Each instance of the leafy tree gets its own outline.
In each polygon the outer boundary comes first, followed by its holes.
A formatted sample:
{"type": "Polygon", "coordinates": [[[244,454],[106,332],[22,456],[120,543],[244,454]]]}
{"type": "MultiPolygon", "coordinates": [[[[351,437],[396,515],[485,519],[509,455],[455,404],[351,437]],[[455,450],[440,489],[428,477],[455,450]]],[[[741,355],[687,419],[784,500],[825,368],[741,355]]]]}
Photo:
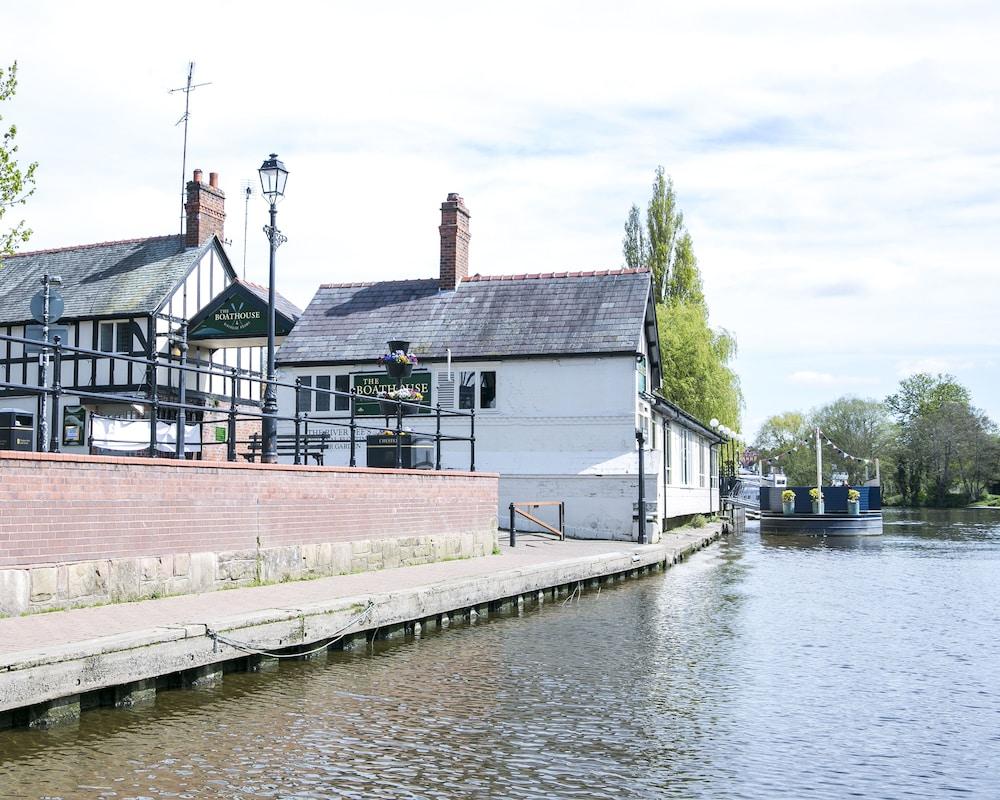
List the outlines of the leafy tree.
{"type": "Polygon", "coordinates": [[[762,425],[754,442],[754,448],[758,450],[764,458],[771,456],[782,456],[770,466],[772,471],[784,471],[790,485],[810,486],[815,483],[815,458],[813,449],[806,442],[811,440],[812,426],[806,416],[799,412],[786,412],[768,418],[762,425]]]}
{"type": "Polygon", "coordinates": [[[735,338],[726,330],[714,331],[709,325],[705,305],[696,303],[675,302],[657,305],[657,319],[659,332],[663,379],[661,391],[664,396],[704,422],[714,417],[730,427],[738,428],[742,401],[739,377],[728,365],[736,352],[735,338]]]}
{"type": "MultiPolygon", "coordinates": [[[[37,166],[33,161],[23,172],[16,161],[18,149],[15,139],[17,131],[15,125],[11,125],[4,133],[0,145],[0,223],[9,209],[15,206],[24,204],[34,191],[34,176],[37,166]]],[[[6,255],[11,255],[19,244],[26,242],[32,233],[23,220],[7,231],[0,229],[0,260],[6,255]]],[[[0,103],[15,95],[17,83],[16,77],[17,67],[16,61],[6,71],[0,67],[0,103]]]]}
{"type": "MultiPolygon", "coordinates": [[[[850,396],[840,398],[816,410],[811,414],[810,427],[818,427],[840,448],[855,457],[873,461],[877,458],[885,461],[894,440],[894,432],[890,415],[884,404],[872,399],[864,399],[850,396]]],[[[866,477],[865,464],[841,457],[827,450],[824,460],[848,472],[850,482],[861,483],[866,477]]],[[[868,476],[874,476],[873,468],[869,466],[868,476]]]]}
{"type": "Polygon", "coordinates": [[[661,166],[657,166],[643,229],[639,206],[632,205],[625,226],[623,253],[626,265],[633,268],[646,266],[651,272],[657,317],[664,377],[660,390],[665,397],[706,422],[713,417],[734,428],[738,428],[743,399],[738,377],[729,365],[736,354],[736,340],[730,332],[710,328],[708,309],[691,235],[684,227],[672,181],[661,166]]]}
{"type": "Polygon", "coordinates": [[[623,241],[623,251],[625,258],[625,263],[627,267],[634,269],[646,266],[649,261],[649,250],[640,216],[640,209],[634,203],[630,210],[628,219],[625,228],[625,235],[623,241]]]}

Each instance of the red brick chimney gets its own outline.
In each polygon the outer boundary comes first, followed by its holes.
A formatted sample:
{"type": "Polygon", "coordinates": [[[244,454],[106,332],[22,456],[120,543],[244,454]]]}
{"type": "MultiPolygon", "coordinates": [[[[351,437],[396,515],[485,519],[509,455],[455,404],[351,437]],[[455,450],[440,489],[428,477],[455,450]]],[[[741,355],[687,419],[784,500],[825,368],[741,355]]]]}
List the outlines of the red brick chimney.
{"type": "Polygon", "coordinates": [[[196,247],[202,245],[215,233],[221,241],[224,237],[224,223],[225,213],[224,209],[225,195],[218,187],[218,174],[214,172],[210,173],[208,186],[202,183],[202,170],[196,169],[193,173],[193,180],[187,183],[186,222],[185,247],[196,247]]]}
{"type": "Polygon", "coordinates": [[[456,193],[449,193],[445,202],[441,204],[442,220],[439,230],[441,239],[440,256],[440,270],[439,287],[443,290],[455,290],[463,278],[468,277],[469,267],[469,242],[470,238],[469,225],[470,214],[464,203],[463,197],[456,193]]]}

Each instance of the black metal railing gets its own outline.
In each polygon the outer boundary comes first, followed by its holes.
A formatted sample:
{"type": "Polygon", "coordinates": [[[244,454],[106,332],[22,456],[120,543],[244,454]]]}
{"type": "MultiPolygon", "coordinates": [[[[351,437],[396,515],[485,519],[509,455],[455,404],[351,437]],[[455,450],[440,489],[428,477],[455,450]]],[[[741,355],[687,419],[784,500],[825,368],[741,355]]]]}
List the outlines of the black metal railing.
{"type": "MultiPolygon", "coordinates": [[[[224,416],[227,429],[225,442],[206,442],[202,435],[201,447],[226,445],[228,462],[239,460],[238,445],[248,446],[242,456],[254,461],[252,438],[237,439],[239,421],[263,421],[267,416],[258,402],[241,394],[240,385],[251,387],[251,397],[262,397],[267,377],[241,369],[202,363],[185,363],[169,359],[112,353],[63,344],[57,335],[47,346],[36,339],[0,334],[0,342],[40,348],[39,358],[51,357],[53,384],[43,386],[41,369],[36,384],[11,381],[12,359],[0,360],[0,389],[9,395],[23,394],[49,398],[50,438],[45,449],[59,452],[61,435],[58,423],[62,400],[67,395],[79,398],[81,403],[125,403],[143,407],[144,417],[150,420],[149,456],[157,456],[156,420],[177,419],[178,428],[190,412],[189,424],[214,425],[222,420],[204,421],[206,413],[224,416]],[[99,391],[91,386],[62,384],[64,359],[108,360],[111,377],[117,361],[141,365],[147,377],[141,393],[99,391]],[[191,402],[173,387],[188,386],[193,374],[196,392],[205,402],[191,402]],[[196,387],[220,385],[224,392],[202,392],[196,387]],[[159,377],[166,371],[166,381],[162,386],[159,377]]],[[[434,470],[442,470],[442,445],[468,443],[469,471],[475,471],[475,411],[450,409],[402,400],[377,398],[380,404],[385,404],[395,412],[382,416],[385,424],[375,425],[376,416],[357,414],[358,402],[377,399],[349,392],[302,385],[300,379],[290,382],[274,379],[276,391],[283,387],[293,391],[295,412],[271,415],[277,424],[288,423],[292,432],[284,435],[293,464],[301,464],[310,447],[314,450],[316,428],[329,431],[328,445],[343,444],[349,448],[348,466],[357,467],[357,446],[371,435],[395,438],[395,468],[404,467],[404,437],[432,438],[434,443],[434,470]],[[302,410],[305,392],[313,396],[326,395],[329,408],[336,408],[338,399],[346,400],[347,414],[312,415],[302,410]],[[433,421],[433,430],[404,430],[404,418],[415,423],[433,421]],[[468,427],[467,436],[444,429],[464,420],[468,427]],[[410,416],[411,409],[421,413],[410,416]]],[[[179,434],[173,458],[185,458],[184,435],[179,434]]]]}

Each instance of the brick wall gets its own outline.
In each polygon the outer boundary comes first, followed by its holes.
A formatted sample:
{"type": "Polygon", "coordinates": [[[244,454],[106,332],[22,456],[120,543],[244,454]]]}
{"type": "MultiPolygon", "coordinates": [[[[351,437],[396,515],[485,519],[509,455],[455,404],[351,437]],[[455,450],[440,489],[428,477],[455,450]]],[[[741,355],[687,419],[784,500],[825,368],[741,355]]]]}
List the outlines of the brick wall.
{"type": "Polygon", "coordinates": [[[434,472],[333,467],[184,462],[136,458],[95,457],[78,455],[3,452],[0,456],[0,567],[192,552],[255,550],[262,548],[434,535],[477,534],[495,530],[499,476],[490,473],[434,472]]]}

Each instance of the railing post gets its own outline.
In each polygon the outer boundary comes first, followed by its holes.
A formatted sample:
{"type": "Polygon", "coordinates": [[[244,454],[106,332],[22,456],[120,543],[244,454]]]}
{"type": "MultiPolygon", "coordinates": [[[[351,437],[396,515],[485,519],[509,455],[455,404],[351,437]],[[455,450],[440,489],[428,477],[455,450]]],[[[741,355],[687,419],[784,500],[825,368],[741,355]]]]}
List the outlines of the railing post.
{"type": "Polygon", "coordinates": [[[473,409],[470,414],[470,472],[475,472],[475,410],[473,409]]]}
{"type": "Polygon", "coordinates": [[[227,460],[230,462],[235,462],[237,457],[236,448],[237,424],[237,414],[236,409],[237,403],[238,381],[236,368],[232,368],[230,378],[231,382],[230,399],[230,406],[228,414],[227,429],[227,460]]]}
{"type": "Polygon", "coordinates": [[[150,425],[150,450],[149,457],[153,458],[157,458],[156,439],[156,426],[159,412],[158,391],[158,352],[154,349],[150,359],[150,366],[152,374],[150,385],[150,411],[149,415],[150,425]]]}
{"type": "Polygon", "coordinates": [[[436,406],[436,464],[435,469],[440,472],[441,468],[441,405],[439,401],[436,406]]]}
{"type": "Polygon", "coordinates": [[[294,464],[301,465],[301,397],[302,387],[301,378],[296,377],[295,382],[295,407],[294,430],[295,442],[294,455],[294,464]]]}
{"type": "Polygon", "coordinates": [[[350,405],[350,448],[349,467],[356,467],[356,430],[355,407],[355,390],[351,389],[349,401],[350,405]]]}
{"type": "Polygon", "coordinates": [[[52,396],[52,419],[50,427],[51,443],[49,448],[50,452],[60,453],[60,425],[58,424],[60,407],[60,398],[62,393],[61,376],[62,363],[61,342],[61,336],[55,335],[54,340],[53,371],[54,369],[52,396]]]}
{"type": "Polygon", "coordinates": [[[515,547],[516,545],[515,511],[515,506],[512,501],[509,505],[509,543],[511,547],[515,547]]]}
{"type": "Polygon", "coordinates": [[[561,501],[559,504],[559,522],[560,536],[561,540],[565,540],[565,501],[561,501]]]}
{"type": "Polygon", "coordinates": [[[181,338],[180,345],[179,392],[179,406],[177,413],[176,457],[181,460],[186,459],[186,399],[187,373],[186,369],[188,348],[187,337],[187,322],[183,321],[180,326],[180,334],[181,338]]]}
{"type": "Polygon", "coordinates": [[[401,437],[402,431],[402,411],[403,407],[401,401],[397,400],[396,423],[396,455],[395,464],[397,469],[402,469],[402,441],[401,437]]]}

